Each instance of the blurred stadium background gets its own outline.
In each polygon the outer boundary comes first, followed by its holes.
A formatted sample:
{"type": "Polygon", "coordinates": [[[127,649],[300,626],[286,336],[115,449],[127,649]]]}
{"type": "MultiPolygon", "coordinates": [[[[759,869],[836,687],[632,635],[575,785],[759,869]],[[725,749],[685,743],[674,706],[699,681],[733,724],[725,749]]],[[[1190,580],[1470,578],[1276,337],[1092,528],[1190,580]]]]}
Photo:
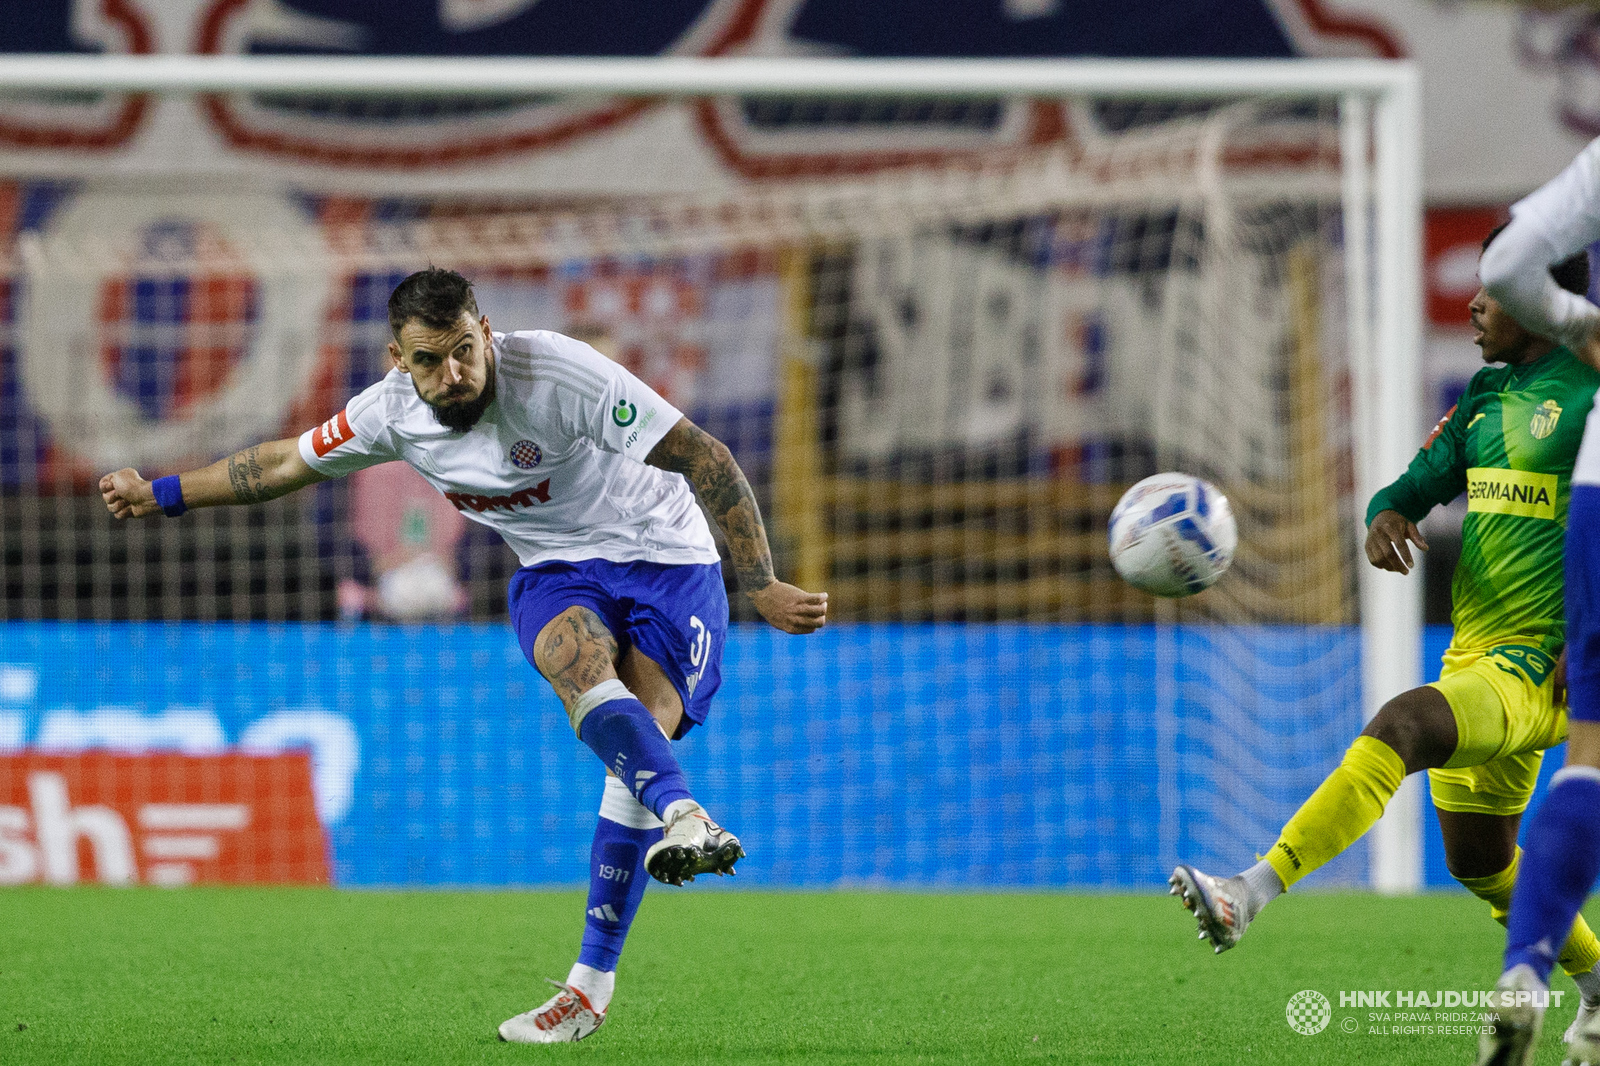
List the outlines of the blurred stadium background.
{"type": "MultiPolygon", "coordinates": [[[[100,472],[130,464],[152,477],[319,423],[384,371],[392,284],[428,262],[463,270],[497,329],[551,328],[583,338],[639,374],[732,448],[762,498],[781,574],[831,594],[831,627],[815,639],[788,638],[757,625],[739,597],[714,718],[684,748],[706,802],[747,839],[749,880],[768,886],[1157,887],[1177,858],[1226,869],[1248,862],[1339,756],[1362,720],[1357,469],[1345,161],[1337,97],[1153,99],[818,95],[684,100],[440,93],[392,99],[287,91],[226,94],[6,93],[0,105],[0,882],[330,881],[342,885],[572,884],[584,880],[600,779],[504,625],[511,552],[396,465],[261,506],[116,525],[92,488],[100,472]],[[1122,490],[1145,474],[1177,467],[1216,480],[1240,514],[1241,553],[1225,581],[1190,602],[1158,603],[1118,582],[1105,556],[1104,521],[1122,490]]],[[[961,0],[940,5],[736,0],[600,8],[577,0],[41,0],[14,14],[6,53],[362,56],[1411,57],[1424,71],[1427,328],[1420,409],[1408,412],[1407,442],[1454,402],[1477,363],[1464,316],[1482,234],[1595,133],[1593,15],[1315,0],[1228,0],[1207,10],[1155,0],[1115,14],[1069,0],[961,0]],[[1487,116],[1472,76],[1512,86],[1487,116]]],[[[1444,648],[1453,513],[1429,522],[1426,669],[1444,648]]],[[[1364,885],[1374,876],[1364,844],[1316,876],[1319,884],[1364,885]]],[[[1421,883],[1453,885],[1425,834],[1421,883]]]]}

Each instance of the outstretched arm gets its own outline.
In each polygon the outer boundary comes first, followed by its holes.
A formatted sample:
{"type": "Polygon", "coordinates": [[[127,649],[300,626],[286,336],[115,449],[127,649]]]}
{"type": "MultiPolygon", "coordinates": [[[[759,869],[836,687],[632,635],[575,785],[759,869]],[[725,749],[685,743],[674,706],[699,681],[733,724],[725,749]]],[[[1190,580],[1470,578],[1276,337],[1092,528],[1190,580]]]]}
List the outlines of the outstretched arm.
{"type": "Polygon", "coordinates": [[[1600,138],[1586,146],[1565,170],[1512,207],[1513,220],[1484,252],[1479,269],[1486,293],[1509,311],[1524,328],[1570,347],[1592,365],[1600,362],[1600,344],[1595,343],[1600,310],[1583,297],[1563,290],[1549,274],[1549,267],[1600,239],[1600,138]]]}
{"type": "MultiPolygon", "coordinates": [[[[188,508],[265,502],[328,478],[308,466],[300,454],[296,437],[254,445],[202,469],[184,473],[180,477],[183,499],[188,508]]],[[[143,517],[161,512],[151,484],[130,467],[102,476],[100,488],[108,508],[116,518],[143,517]]]]}
{"type": "Polygon", "coordinates": [[[775,579],[768,541],[756,498],[728,447],[683,417],[654,447],[644,461],[659,468],[685,475],[700,500],[723,531],[740,586],[766,620],[787,633],[809,633],[822,626],[826,619],[826,593],[810,593],[775,579]]]}

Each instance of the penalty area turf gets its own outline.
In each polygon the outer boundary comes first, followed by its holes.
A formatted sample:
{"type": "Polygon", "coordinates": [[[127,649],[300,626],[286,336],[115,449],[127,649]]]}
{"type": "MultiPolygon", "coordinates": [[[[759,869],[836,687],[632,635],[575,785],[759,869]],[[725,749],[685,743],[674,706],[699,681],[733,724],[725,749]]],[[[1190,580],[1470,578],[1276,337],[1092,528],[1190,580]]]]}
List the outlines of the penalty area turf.
{"type": "MultiPolygon", "coordinates": [[[[1272,904],[1235,950],[1214,957],[1177,900],[1158,895],[700,891],[653,886],[632,931],[607,1023],[582,1044],[551,1048],[499,1043],[497,1023],[548,998],[544,977],[564,979],[581,935],[582,892],[395,892],[249,888],[0,890],[7,935],[0,956],[0,1061],[8,1064],[525,1063],[967,1063],[1053,1061],[1102,1064],[1391,1063],[1465,1065],[1476,1048],[1459,1009],[1340,1007],[1339,992],[1487,990],[1497,976],[1504,935],[1484,904],[1462,893],[1393,899],[1361,894],[1295,893],[1272,904]],[[1330,1024],[1316,1035],[1300,1035],[1285,1020],[1289,997],[1310,988],[1331,1000],[1330,1024]]],[[[1572,982],[1558,973],[1553,987],[1568,994],[1548,1018],[1539,1063],[1560,1062],[1559,1038],[1577,1008],[1572,982]]]]}

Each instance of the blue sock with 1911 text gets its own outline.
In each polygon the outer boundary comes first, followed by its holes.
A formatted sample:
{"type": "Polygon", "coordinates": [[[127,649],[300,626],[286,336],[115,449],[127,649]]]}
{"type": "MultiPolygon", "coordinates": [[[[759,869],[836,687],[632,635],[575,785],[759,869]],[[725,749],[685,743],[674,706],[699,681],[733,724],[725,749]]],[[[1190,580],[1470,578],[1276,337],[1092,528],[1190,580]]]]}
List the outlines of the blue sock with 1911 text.
{"type": "Polygon", "coordinates": [[[590,885],[586,906],[586,923],[578,962],[603,972],[615,971],[630,925],[641,903],[649,879],[643,861],[648,848],[663,837],[661,822],[636,801],[619,779],[608,774],[591,851],[590,885]]]}

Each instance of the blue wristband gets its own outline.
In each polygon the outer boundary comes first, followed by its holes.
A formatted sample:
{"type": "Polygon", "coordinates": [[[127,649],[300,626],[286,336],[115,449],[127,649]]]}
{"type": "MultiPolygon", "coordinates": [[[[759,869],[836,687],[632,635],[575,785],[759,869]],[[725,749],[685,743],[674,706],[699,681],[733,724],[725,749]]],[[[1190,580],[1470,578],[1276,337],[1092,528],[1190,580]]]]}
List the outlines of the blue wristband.
{"type": "Polygon", "coordinates": [[[156,479],[151,485],[156,500],[165,515],[169,517],[178,517],[186,512],[187,507],[183,498],[179,476],[171,475],[156,479]]]}

